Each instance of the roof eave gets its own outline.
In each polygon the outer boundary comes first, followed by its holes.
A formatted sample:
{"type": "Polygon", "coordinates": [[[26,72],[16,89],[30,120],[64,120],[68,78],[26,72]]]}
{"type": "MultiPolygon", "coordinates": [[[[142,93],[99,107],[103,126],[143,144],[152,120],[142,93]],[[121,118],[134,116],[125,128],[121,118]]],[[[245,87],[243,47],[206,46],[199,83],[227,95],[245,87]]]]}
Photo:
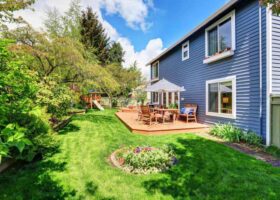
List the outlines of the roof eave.
{"type": "Polygon", "coordinates": [[[168,48],[156,57],[147,63],[146,66],[148,66],[152,64],[152,63],[156,61],[161,57],[167,53],[179,44],[181,43],[192,35],[198,31],[203,27],[205,26],[211,21],[217,17],[225,11],[235,4],[241,0],[232,0],[226,4],[221,8],[209,17],[203,22],[190,32],[184,36],[175,43],[168,48]]]}

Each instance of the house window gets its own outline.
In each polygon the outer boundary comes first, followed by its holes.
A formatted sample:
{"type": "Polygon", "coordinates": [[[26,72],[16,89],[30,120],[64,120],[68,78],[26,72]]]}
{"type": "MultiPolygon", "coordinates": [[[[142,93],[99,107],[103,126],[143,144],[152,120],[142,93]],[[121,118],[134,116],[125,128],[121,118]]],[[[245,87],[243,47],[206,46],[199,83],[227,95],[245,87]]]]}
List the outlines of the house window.
{"type": "Polygon", "coordinates": [[[188,41],[182,45],[182,61],[187,60],[185,59],[189,59],[189,41],[188,41]]]}
{"type": "Polygon", "coordinates": [[[151,68],[151,79],[154,80],[159,78],[159,62],[157,62],[153,64],[151,68]]]}
{"type": "Polygon", "coordinates": [[[236,114],[236,82],[236,77],[228,77],[226,78],[208,81],[206,83],[206,113],[207,115],[218,116],[222,117],[235,118],[236,114]]]}
{"type": "Polygon", "coordinates": [[[208,63],[214,61],[230,56],[232,56],[235,49],[235,11],[233,11],[227,15],[223,18],[208,28],[206,29],[205,34],[206,42],[205,40],[206,48],[205,53],[206,58],[204,62],[204,63],[208,63]],[[217,59],[213,59],[216,55],[217,59]]]}
{"type": "Polygon", "coordinates": [[[151,95],[152,103],[157,104],[159,103],[159,97],[157,92],[152,92],[151,95]]]}

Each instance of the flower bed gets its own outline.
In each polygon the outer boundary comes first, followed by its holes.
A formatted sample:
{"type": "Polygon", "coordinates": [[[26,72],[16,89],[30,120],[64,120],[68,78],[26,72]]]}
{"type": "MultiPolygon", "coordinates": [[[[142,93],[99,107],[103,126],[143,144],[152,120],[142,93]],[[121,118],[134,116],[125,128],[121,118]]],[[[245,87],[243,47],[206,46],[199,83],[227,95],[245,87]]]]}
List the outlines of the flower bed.
{"type": "Polygon", "coordinates": [[[111,160],[114,165],[122,169],[127,172],[131,173],[140,174],[148,174],[162,172],[167,170],[177,163],[177,160],[173,151],[170,147],[166,146],[161,148],[147,147],[133,147],[123,148],[116,151],[111,155],[111,160]]]}

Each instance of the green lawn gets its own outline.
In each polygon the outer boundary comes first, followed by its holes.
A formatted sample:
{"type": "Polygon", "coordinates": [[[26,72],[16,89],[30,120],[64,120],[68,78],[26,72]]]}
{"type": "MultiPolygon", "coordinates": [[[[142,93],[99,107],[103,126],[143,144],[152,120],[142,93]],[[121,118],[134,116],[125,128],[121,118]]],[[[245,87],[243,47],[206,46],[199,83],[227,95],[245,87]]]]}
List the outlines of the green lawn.
{"type": "Polygon", "coordinates": [[[56,153],[41,161],[27,165],[19,170],[12,170],[0,175],[0,200],[8,199],[12,200],[23,199],[29,200],[52,199],[115,199],[133,200],[158,199],[280,199],[280,168],[276,168],[234,150],[221,144],[206,140],[190,134],[185,134],[158,136],[143,136],[130,133],[126,128],[114,115],[113,111],[98,112],[94,111],[85,115],[75,116],[70,124],[56,136],[60,143],[56,153]],[[179,164],[163,174],[145,175],[135,175],[127,174],[118,169],[112,167],[108,162],[108,156],[117,148],[128,145],[147,145],[160,146],[164,144],[169,144],[173,145],[178,156],[179,164]]]}

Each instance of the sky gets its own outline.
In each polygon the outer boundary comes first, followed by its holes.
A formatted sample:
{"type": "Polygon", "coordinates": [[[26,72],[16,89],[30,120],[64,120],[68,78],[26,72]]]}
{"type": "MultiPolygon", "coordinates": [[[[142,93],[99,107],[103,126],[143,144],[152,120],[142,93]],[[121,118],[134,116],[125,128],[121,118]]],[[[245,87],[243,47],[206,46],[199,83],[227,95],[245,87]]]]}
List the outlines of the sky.
{"type": "MultiPolygon", "coordinates": [[[[125,52],[124,60],[125,58],[124,66],[127,67],[136,61],[144,76],[149,78],[149,68],[145,66],[148,61],[155,57],[193,29],[221,7],[229,0],[81,0],[81,4],[83,9],[89,6],[97,13],[100,21],[103,25],[109,37],[114,41],[120,42],[125,52]]],[[[46,17],[46,10],[55,7],[63,14],[69,7],[71,0],[37,0],[33,7],[34,9],[23,10],[16,13],[22,17],[37,29],[43,29],[43,22],[46,17]]]]}

